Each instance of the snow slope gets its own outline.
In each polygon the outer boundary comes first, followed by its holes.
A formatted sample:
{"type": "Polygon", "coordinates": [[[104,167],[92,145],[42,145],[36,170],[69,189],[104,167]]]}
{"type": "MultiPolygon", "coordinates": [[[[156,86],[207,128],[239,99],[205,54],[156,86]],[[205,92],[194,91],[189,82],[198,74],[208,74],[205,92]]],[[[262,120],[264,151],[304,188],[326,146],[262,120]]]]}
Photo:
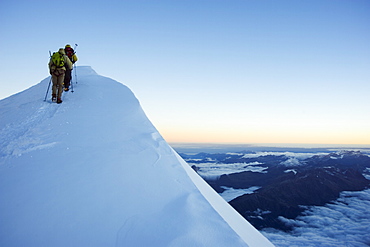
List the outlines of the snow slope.
{"type": "Polygon", "coordinates": [[[274,246],[237,213],[190,168],[164,140],[146,116],[134,94],[125,86],[111,79],[99,75],[89,67],[77,67],[78,83],[74,86],[75,93],[63,93],[64,102],[60,105],[43,100],[50,78],[46,78],[38,84],[22,92],[0,101],[0,246],[214,246],[274,246]]]}

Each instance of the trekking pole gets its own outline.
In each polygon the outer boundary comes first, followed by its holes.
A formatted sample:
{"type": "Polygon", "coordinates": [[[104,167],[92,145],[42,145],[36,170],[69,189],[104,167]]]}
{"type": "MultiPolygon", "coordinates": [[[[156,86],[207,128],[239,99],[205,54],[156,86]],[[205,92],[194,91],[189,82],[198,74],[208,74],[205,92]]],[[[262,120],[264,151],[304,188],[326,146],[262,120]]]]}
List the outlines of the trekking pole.
{"type": "Polygon", "coordinates": [[[50,86],[52,80],[52,76],[50,76],[50,80],[49,83],[45,97],[44,102],[45,102],[47,97],[50,86]]]}
{"type": "MultiPolygon", "coordinates": [[[[47,97],[50,86],[52,80],[52,76],[51,74],[50,79],[47,90],[44,101],[45,102],[47,97]]],[[[51,56],[51,52],[49,49],[49,55],[51,59],[52,54],[51,56]]]]}
{"type": "Polygon", "coordinates": [[[73,64],[75,73],[75,77],[76,85],[78,83],[77,78],[76,66],[77,65],[73,64]]]}
{"type": "Polygon", "coordinates": [[[71,92],[73,93],[74,92],[73,87],[73,80],[71,78],[71,92]]]}
{"type": "MultiPolygon", "coordinates": [[[[77,78],[76,65],[74,64],[73,63],[75,74],[76,85],[78,83],[77,78]]],[[[74,51],[75,54],[77,52],[75,52],[78,46],[78,44],[75,44],[74,51]]]]}

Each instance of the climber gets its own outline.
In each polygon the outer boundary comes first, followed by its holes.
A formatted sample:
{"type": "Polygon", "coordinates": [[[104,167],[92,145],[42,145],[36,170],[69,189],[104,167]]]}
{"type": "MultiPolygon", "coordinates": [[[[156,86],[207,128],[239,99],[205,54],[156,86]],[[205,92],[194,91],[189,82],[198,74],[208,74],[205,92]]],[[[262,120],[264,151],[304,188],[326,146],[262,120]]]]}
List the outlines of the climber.
{"type": "Polygon", "coordinates": [[[64,79],[67,68],[71,71],[73,65],[68,56],[66,56],[64,48],[60,48],[58,52],[53,53],[49,62],[49,71],[52,76],[53,87],[52,88],[52,101],[58,103],[58,104],[62,103],[61,96],[62,96],[64,79]]]}
{"type": "MultiPolygon", "coordinates": [[[[73,65],[78,59],[73,48],[68,44],[65,47],[65,52],[68,57],[72,63],[73,65]]],[[[72,69],[66,68],[65,76],[64,81],[64,89],[65,91],[69,91],[69,87],[71,82],[72,76],[72,69]]],[[[73,90],[72,91],[73,93],[73,90]]]]}

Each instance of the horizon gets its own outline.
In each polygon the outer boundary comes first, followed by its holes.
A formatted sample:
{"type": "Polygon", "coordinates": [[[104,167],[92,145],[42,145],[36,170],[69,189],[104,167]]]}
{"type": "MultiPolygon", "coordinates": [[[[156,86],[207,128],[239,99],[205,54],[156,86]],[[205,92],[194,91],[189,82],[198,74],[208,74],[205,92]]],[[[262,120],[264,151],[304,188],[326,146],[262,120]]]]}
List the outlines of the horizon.
{"type": "Polygon", "coordinates": [[[346,145],[334,144],[290,144],[274,143],[276,144],[268,143],[263,144],[261,143],[228,144],[224,143],[174,143],[168,142],[169,145],[175,150],[180,153],[192,154],[203,153],[218,153],[241,152],[264,152],[279,153],[283,152],[304,153],[314,153],[348,151],[359,151],[363,153],[370,153],[370,145],[352,145],[344,144],[346,145]]]}
{"type": "MultiPolygon", "coordinates": [[[[127,86],[132,90],[150,120],[168,142],[223,143],[290,143],[350,145],[370,145],[370,114],[366,114],[370,106],[370,72],[368,68],[370,63],[370,31],[368,27],[370,2],[365,0],[353,1],[349,0],[277,1],[270,0],[260,1],[203,1],[187,0],[173,1],[161,0],[153,2],[149,0],[127,1],[91,1],[87,3],[67,0],[63,4],[74,7],[67,10],[74,19],[63,35],[54,35],[54,12],[49,10],[49,2],[43,0],[34,2],[23,0],[15,1],[5,0],[0,3],[0,51],[3,55],[0,65],[3,70],[0,76],[0,101],[36,84],[48,76],[49,51],[54,51],[68,44],[77,45],[78,66],[89,65],[100,75],[114,79],[127,86]],[[22,57],[32,58],[32,62],[18,69],[22,57]]],[[[39,94],[45,95],[46,89],[39,94]]]]}
{"type": "Polygon", "coordinates": [[[197,145],[213,145],[218,146],[216,145],[235,146],[245,146],[264,147],[322,147],[326,148],[339,147],[353,147],[366,148],[370,148],[370,144],[344,144],[322,143],[238,143],[218,142],[168,142],[169,144],[178,145],[188,145],[192,146],[197,145]]]}

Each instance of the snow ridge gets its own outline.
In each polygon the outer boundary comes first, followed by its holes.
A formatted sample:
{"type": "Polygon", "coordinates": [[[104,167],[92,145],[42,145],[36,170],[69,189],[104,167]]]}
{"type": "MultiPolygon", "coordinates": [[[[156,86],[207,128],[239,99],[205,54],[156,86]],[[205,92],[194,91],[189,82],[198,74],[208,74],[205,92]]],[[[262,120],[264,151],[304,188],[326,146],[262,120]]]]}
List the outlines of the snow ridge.
{"type": "Polygon", "coordinates": [[[47,100],[43,101],[50,77],[29,89],[0,101],[0,246],[268,246],[273,246],[269,241],[238,214],[191,169],[164,140],[143,112],[139,102],[129,88],[109,78],[98,75],[90,66],[76,67],[78,83],[74,85],[75,92],[64,93],[62,104],[58,105],[47,100]]]}

